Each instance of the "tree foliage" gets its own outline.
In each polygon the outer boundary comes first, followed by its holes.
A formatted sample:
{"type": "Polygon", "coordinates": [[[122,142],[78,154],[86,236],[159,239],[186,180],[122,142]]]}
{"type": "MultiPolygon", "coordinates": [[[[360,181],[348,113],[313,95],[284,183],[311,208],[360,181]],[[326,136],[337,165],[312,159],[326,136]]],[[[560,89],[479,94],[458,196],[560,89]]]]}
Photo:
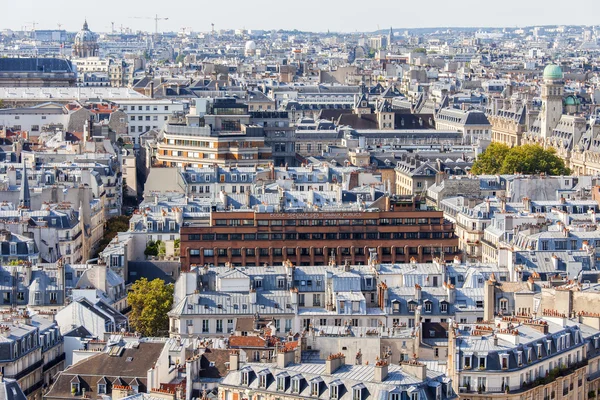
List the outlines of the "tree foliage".
{"type": "Polygon", "coordinates": [[[117,234],[119,232],[126,232],[129,228],[129,221],[132,216],[126,216],[122,215],[108,219],[105,224],[104,230],[104,234],[103,238],[99,242],[99,246],[97,252],[101,252],[111,241],[117,234]]]}
{"type": "Polygon", "coordinates": [[[160,247],[162,242],[159,240],[155,241],[149,241],[145,250],[144,253],[147,256],[158,256],[160,251],[160,247]]]}
{"type": "Polygon", "coordinates": [[[145,277],[133,283],[132,289],[128,294],[128,302],[131,309],[129,316],[130,327],[144,336],[163,336],[168,333],[169,323],[169,318],[167,314],[172,308],[174,288],[173,284],[166,284],[162,279],[155,279],[149,282],[145,277]]]}
{"type": "Polygon", "coordinates": [[[540,146],[536,145],[524,145],[511,148],[503,144],[497,143],[492,143],[483,154],[480,155],[474,164],[471,172],[474,174],[511,174],[515,173],[528,174],[535,174],[544,173],[548,175],[566,175],[570,174],[570,170],[565,166],[564,162],[560,157],[556,155],[554,149],[544,149],[540,146]]]}

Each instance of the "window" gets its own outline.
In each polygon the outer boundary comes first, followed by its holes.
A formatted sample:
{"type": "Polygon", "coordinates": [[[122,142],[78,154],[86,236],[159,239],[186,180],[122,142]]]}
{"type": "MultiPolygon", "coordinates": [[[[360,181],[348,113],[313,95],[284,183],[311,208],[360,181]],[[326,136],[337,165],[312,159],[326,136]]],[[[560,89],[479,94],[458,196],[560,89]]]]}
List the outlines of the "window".
{"type": "Polygon", "coordinates": [[[354,388],[353,391],[353,400],[361,400],[362,394],[362,389],[360,388],[354,388]]]}
{"type": "Polygon", "coordinates": [[[429,312],[428,313],[432,311],[432,303],[430,301],[426,301],[424,305],[425,305],[425,312],[429,312]]]}
{"type": "Polygon", "coordinates": [[[202,333],[208,333],[209,331],[209,320],[203,320],[202,323],[202,333]]]}
{"type": "Polygon", "coordinates": [[[267,374],[265,373],[263,373],[259,375],[259,387],[264,388],[266,388],[267,384],[267,374]]]}
{"type": "Polygon", "coordinates": [[[311,385],[311,396],[316,396],[318,397],[320,393],[319,392],[319,386],[320,382],[312,382],[311,385]]]}
{"type": "Polygon", "coordinates": [[[98,393],[101,394],[105,394],[106,392],[106,385],[104,384],[98,384],[98,393]]]}
{"type": "Polygon", "coordinates": [[[338,390],[339,388],[337,384],[330,384],[330,399],[338,399],[338,390]]]}
{"type": "Polygon", "coordinates": [[[321,295],[319,294],[314,294],[313,297],[313,306],[318,307],[321,305],[321,295]]]}
{"type": "Polygon", "coordinates": [[[285,391],[285,377],[278,377],[277,380],[277,390],[280,391],[285,391]]]}
{"type": "Polygon", "coordinates": [[[247,371],[243,371],[241,375],[241,384],[247,386],[249,382],[249,372],[247,371]]]}
{"type": "Polygon", "coordinates": [[[223,320],[216,320],[216,332],[218,333],[222,333],[223,331],[223,320]]]}
{"type": "Polygon", "coordinates": [[[299,393],[300,383],[300,378],[295,378],[293,379],[292,380],[292,392],[295,393],[299,393]]]}

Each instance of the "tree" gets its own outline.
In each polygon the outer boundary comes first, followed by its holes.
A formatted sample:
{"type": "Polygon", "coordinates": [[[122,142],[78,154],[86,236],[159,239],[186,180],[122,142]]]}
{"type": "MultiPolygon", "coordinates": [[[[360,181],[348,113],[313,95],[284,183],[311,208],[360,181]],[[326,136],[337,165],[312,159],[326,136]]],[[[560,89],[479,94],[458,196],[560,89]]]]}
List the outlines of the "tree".
{"type": "Polygon", "coordinates": [[[173,284],[167,284],[161,279],[156,279],[149,281],[144,277],[133,284],[131,290],[128,294],[128,303],[131,308],[131,312],[129,316],[130,327],[144,336],[164,336],[168,333],[169,323],[169,318],[167,314],[172,309],[174,288],[173,284]]]}
{"type": "Polygon", "coordinates": [[[485,174],[513,174],[515,173],[528,174],[566,175],[570,174],[570,171],[565,165],[563,160],[556,154],[554,149],[545,149],[537,145],[524,145],[511,148],[503,144],[496,143],[492,143],[474,164],[471,172],[476,175],[485,174]]]}
{"type": "Polygon", "coordinates": [[[477,159],[472,168],[472,173],[477,175],[484,174],[495,174],[499,173],[503,162],[510,150],[508,146],[498,143],[491,143],[485,151],[477,159]]]}
{"type": "Polygon", "coordinates": [[[145,250],[144,253],[147,257],[150,256],[158,256],[161,243],[161,242],[162,241],[159,240],[155,241],[149,241],[145,250]]]}
{"type": "Polygon", "coordinates": [[[104,236],[100,241],[97,253],[101,252],[111,241],[119,232],[126,232],[129,228],[129,221],[132,216],[126,216],[122,215],[108,219],[105,224],[104,231],[104,236]]]}

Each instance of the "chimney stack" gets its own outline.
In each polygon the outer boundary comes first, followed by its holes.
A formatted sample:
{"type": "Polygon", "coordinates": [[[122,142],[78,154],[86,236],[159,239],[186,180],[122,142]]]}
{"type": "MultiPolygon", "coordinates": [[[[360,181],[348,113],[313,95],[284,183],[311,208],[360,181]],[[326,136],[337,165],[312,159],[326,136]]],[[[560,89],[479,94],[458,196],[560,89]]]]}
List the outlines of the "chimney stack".
{"type": "Polygon", "coordinates": [[[345,364],[345,355],[342,353],[339,353],[335,354],[330,354],[326,360],[325,373],[326,375],[330,375],[332,374],[338,369],[345,364]]]}
{"type": "Polygon", "coordinates": [[[239,369],[239,351],[237,350],[233,350],[230,352],[229,369],[231,371],[235,371],[239,369]]]}
{"type": "Polygon", "coordinates": [[[388,375],[388,364],[386,360],[381,360],[376,363],[374,371],[374,381],[377,382],[384,382],[388,375]]]}

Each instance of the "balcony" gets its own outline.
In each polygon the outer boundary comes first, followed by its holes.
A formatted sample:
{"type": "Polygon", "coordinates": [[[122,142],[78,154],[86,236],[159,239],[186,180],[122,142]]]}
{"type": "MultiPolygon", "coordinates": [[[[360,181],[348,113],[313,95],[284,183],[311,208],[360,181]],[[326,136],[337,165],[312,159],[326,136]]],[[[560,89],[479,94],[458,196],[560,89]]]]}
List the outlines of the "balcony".
{"type": "Polygon", "coordinates": [[[44,373],[48,371],[50,369],[57,365],[61,362],[65,360],[65,353],[62,353],[61,355],[55,358],[43,366],[43,371],[44,373]]]}
{"type": "Polygon", "coordinates": [[[42,380],[41,380],[36,383],[23,391],[26,396],[28,396],[32,393],[36,391],[42,387],[44,383],[42,380]]]}
{"type": "Polygon", "coordinates": [[[28,375],[37,369],[39,369],[43,364],[43,360],[40,360],[35,363],[13,375],[4,375],[8,378],[11,378],[17,380],[18,380],[28,375]]]}

